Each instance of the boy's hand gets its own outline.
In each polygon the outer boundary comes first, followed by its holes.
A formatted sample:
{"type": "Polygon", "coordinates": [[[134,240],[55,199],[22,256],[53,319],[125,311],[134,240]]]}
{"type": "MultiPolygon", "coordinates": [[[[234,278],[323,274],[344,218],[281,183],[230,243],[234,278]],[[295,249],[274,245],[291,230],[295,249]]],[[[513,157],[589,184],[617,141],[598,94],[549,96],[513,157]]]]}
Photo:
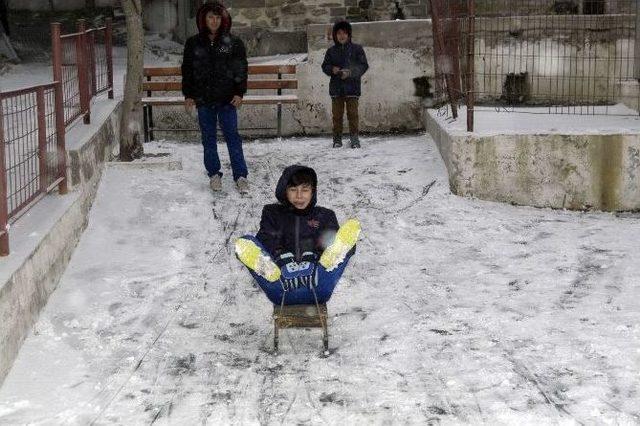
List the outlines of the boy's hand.
{"type": "Polygon", "coordinates": [[[333,66],[332,69],[332,73],[335,75],[339,74],[341,72],[341,68],[337,66],[333,66]]]}
{"type": "Polygon", "coordinates": [[[348,69],[342,69],[341,72],[341,79],[343,79],[343,80],[349,77],[351,73],[352,72],[348,69]]]}
{"type": "Polygon", "coordinates": [[[191,98],[185,98],[185,108],[188,113],[192,113],[191,112],[195,106],[195,100],[191,98]]]}
{"type": "Polygon", "coordinates": [[[243,98],[237,95],[235,95],[231,101],[230,103],[236,108],[240,108],[241,104],[242,106],[243,98]]]}

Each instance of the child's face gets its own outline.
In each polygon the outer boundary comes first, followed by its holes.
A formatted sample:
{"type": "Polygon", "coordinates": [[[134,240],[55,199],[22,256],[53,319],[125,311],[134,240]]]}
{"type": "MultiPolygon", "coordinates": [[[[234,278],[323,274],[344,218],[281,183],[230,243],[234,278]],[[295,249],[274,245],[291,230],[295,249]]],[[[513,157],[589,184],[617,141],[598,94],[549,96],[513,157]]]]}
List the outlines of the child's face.
{"type": "Polygon", "coordinates": [[[349,37],[347,32],[344,30],[341,29],[336,32],[336,38],[340,44],[344,44],[348,41],[349,37]]]}
{"type": "Polygon", "coordinates": [[[208,29],[209,29],[212,34],[216,34],[216,33],[220,27],[222,19],[220,15],[217,15],[210,11],[210,12],[207,13],[206,18],[206,24],[208,29]]]}
{"type": "Polygon", "coordinates": [[[286,191],[287,199],[296,209],[303,210],[310,204],[313,194],[313,187],[308,184],[303,184],[296,186],[289,186],[286,191]]]}

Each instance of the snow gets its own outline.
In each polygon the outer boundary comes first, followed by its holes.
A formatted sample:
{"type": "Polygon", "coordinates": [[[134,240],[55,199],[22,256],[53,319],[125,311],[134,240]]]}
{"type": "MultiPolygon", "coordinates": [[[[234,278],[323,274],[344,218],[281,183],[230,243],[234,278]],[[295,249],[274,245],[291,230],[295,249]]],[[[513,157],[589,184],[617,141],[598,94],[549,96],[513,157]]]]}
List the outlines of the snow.
{"type": "Polygon", "coordinates": [[[240,424],[429,424],[557,424],[594,423],[637,424],[640,420],[640,314],[638,310],[640,261],[640,215],[559,211],[513,206],[457,197],[450,193],[446,172],[433,141],[426,135],[362,137],[362,150],[332,149],[328,138],[257,141],[244,145],[252,184],[251,197],[241,197],[232,186],[225,147],[219,146],[225,169],[223,194],[212,194],[203,170],[200,145],[159,142],[154,149],[170,151],[183,162],[183,171],[107,168],[83,236],[60,283],[27,340],[0,391],[0,424],[240,424]],[[273,355],[272,307],[233,255],[233,241],[242,234],[256,232],[262,204],[274,201],[273,189],[282,169],[291,163],[311,164],[320,175],[319,203],[335,209],[341,223],[349,217],[359,217],[363,227],[358,250],[329,304],[330,356],[323,358],[320,330],[283,330],[280,337],[280,354],[273,355]]]}
{"type": "MultiPolygon", "coordinates": [[[[631,109],[622,104],[607,106],[557,107],[520,107],[507,110],[482,106],[476,107],[474,118],[474,131],[471,135],[482,136],[488,136],[504,134],[577,134],[591,135],[614,134],[640,134],[640,117],[637,111],[631,109]],[[576,114],[567,114],[568,109],[576,114]]],[[[466,131],[466,107],[462,106],[458,111],[458,120],[453,120],[448,110],[442,109],[430,113],[453,134],[459,136],[466,136],[471,134],[466,131]]]]}

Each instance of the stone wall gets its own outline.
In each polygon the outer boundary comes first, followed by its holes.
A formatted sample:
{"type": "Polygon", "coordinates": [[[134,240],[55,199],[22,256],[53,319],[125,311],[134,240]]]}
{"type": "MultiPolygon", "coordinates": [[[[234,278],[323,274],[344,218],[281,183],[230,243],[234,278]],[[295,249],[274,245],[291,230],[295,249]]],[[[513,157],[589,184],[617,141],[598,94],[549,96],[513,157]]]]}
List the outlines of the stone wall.
{"type": "Polygon", "coordinates": [[[14,10],[48,11],[63,11],[76,10],[91,6],[96,7],[115,7],[119,6],[120,0],[9,0],[8,5],[9,9],[14,10]]]}
{"type": "Polygon", "coordinates": [[[354,22],[390,20],[400,18],[422,18],[427,16],[427,0],[335,0],[328,2],[319,2],[315,0],[226,0],[225,4],[230,8],[235,26],[247,26],[261,28],[274,28],[290,30],[300,30],[311,24],[322,24],[346,18],[354,22]]]}
{"type": "MultiPolygon", "coordinates": [[[[229,8],[233,21],[233,31],[248,41],[249,52],[254,55],[264,55],[305,52],[306,46],[306,30],[308,25],[330,23],[343,19],[348,19],[353,22],[392,20],[398,18],[423,18],[427,16],[428,8],[428,0],[336,0],[319,2],[315,0],[224,0],[225,5],[229,8]]],[[[178,0],[178,8],[179,22],[175,34],[179,41],[183,41],[195,31],[195,5],[197,1],[192,5],[189,0],[178,0]]],[[[172,0],[154,0],[154,3],[168,2],[172,0]]]]}

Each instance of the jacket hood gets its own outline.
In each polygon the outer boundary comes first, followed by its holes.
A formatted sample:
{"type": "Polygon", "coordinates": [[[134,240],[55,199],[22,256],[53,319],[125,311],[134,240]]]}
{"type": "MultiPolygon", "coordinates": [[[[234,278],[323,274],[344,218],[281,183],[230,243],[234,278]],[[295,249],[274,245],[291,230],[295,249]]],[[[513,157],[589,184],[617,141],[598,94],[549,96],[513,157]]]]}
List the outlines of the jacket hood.
{"type": "Polygon", "coordinates": [[[312,168],[300,165],[293,165],[286,168],[278,181],[275,192],[276,197],[280,203],[286,206],[292,206],[290,202],[287,200],[286,193],[286,188],[292,176],[298,171],[305,170],[309,172],[312,176],[314,189],[311,201],[309,205],[305,210],[309,210],[315,206],[317,201],[317,185],[318,181],[316,172],[312,168]]]}
{"type": "Polygon", "coordinates": [[[211,12],[222,17],[219,34],[228,34],[230,31],[232,23],[230,15],[225,6],[215,0],[214,2],[203,4],[198,10],[196,14],[196,23],[199,33],[209,33],[206,23],[206,16],[208,12],[211,12]]]}
{"type": "Polygon", "coordinates": [[[351,41],[352,35],[352,28],[351,24],[347,21],[339,21],[334,24],[332,32],[333,40],[336,45],[340,43],[338,42],[336,34],[337,35],[338,30],[343,30],[347,33],[349,37],[349,41],[351,41]]]}

